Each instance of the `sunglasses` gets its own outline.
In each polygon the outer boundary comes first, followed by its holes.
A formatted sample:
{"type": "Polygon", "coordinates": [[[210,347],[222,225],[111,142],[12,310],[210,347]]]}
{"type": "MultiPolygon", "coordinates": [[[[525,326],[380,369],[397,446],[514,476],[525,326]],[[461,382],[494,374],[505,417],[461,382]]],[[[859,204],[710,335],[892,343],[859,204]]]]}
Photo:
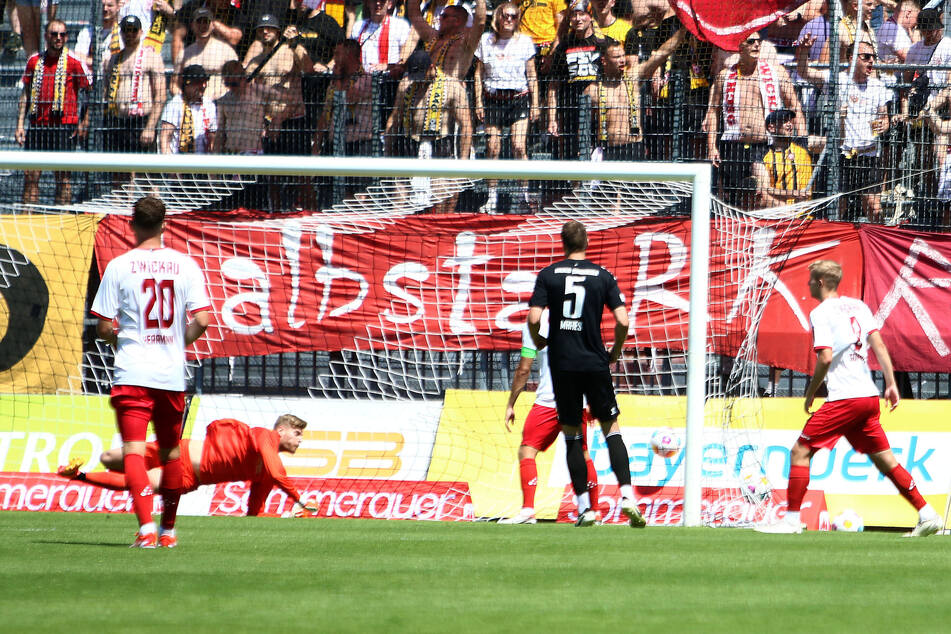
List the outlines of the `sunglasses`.
{"type": "Polygon", "coordinates": [[[501,15],[502,19],[518,19],[519,15],[516,13],[504,13],[501,15]]]}
{"type": "Polygon", "coordinates": [[[141,30],[139,28],[131,27],[124,27],[120,30],[124,33],[137,33],[141,30]]]}
{"type": "Polygon", "coordinates": [[[870,61],[877,58],[877,55],[876,55],[872,53],[859,53],[857,57],[863,61],[870,61]]]}
{"type": "Polygon", "coordinates": [[[749,46],[754,46],[761,45],[762,43],[762,39],[760,38],[752,38],[744,41],[744,45],[745,44],[749,46]]]}
{"type": "Polygon", "coordinates": [[[49,36],[53,38],[57,38],[61,37],[63,38],[67,37],[68,33],[67,31],[58,31],[54,32],[48,32],[49,36]]]}

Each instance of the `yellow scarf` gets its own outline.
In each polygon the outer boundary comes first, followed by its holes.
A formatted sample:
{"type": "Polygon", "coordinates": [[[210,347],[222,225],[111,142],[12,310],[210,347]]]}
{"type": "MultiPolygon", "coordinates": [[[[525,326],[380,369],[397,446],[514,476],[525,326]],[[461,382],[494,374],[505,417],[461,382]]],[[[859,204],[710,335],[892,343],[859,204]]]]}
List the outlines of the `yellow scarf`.
{"type": "Polygon", "coordinates": [[[439,69],[443,69],[446,56],[448,52],[456,42],[462,39],[463,35],[462,33],[458,33],[458,34],[451,36],[435,53],[431,52],[435,49],[436,39],[426,44],[424,48],[431,53],[434,65],[439,69]]]}
{"type": "MultiPolygon", "coordinates": [[[[64,110],[68,59],[68,50],[64,47],[57,63],[54,76],[54,95],[50,115],[62,115],[64,110]]],[[[31,94],[30,113],[31,117],[36,117],[44,73],[44,56],[38,59],[34,69],[31,84],[31,94]]]]}
{"type": "Polygon", "coordinates": [[[195,134],[193,116],[190,106],[183,98],[183,108],[182,119],[180,127],[179,150],[180,153],[190,153],[194,152],[195,144],[195,134]]]}
{"type": "Polygon", "coordinates": [[[143,43],[153,49],[156,53],[160,53],[166,37],[167,17],[163,14],[156,12],[149,31],[143,43]]]}
{"type": "Polygon", "coordinates": [[[119,21],[116,20],[111,29],[109,47],[110,54],[114,55],[119,52],[121,48],[120,41],[119,21]]]}
{"type": "MultiPolygon", "coordinates": [[[[442,130],[442,119],[447,86],[446,76],[437,66],[436,76],[430,84],[430,91],[427,101],[425,117],[419,136],[439,137],[442,130]]],[[[420,82],[414,82],[407,91],[404,100],[403,126],[404,132],[407,136],[411,136],[413,107],[420,82]]]]}
{"type": "MultiPolygon", "coordinates": [[[[627,92],[628,98],[628,104],[629,126],[630,134],[640,141],[639,104],[639,92],[636,84],[629,76],[623,76],[622,80],[627,92]]],[[[603,142],[607,142],[608,138],[607,123],[607,104],[606,91],[603,82],[599,81],[598,85],[599,95],[599,139],[603,142]]]]}

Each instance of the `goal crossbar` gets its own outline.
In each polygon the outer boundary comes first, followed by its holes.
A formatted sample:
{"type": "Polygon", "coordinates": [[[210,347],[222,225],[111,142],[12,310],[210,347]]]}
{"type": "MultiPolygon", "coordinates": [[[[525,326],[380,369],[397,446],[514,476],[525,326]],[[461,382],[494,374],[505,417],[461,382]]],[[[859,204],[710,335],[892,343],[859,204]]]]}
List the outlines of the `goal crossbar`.
{"type": "Polygon", "coordinates": [[[254,175],[390,177],[424,176],[438,178],[564,180],[675,181],[691,184],[691,232],[690,287],[687,363],[687,396],[683,520],[685,526],[701,526],[701,468],[704,419],[706,343],[711,214],[711,166],[707,163],[695,163],[479,160],[437,159],[423,161],[405,158],[393,158],[211,155],[207,154],[145,154],[0,151],[0,169],[19,170],[254,175]]]}

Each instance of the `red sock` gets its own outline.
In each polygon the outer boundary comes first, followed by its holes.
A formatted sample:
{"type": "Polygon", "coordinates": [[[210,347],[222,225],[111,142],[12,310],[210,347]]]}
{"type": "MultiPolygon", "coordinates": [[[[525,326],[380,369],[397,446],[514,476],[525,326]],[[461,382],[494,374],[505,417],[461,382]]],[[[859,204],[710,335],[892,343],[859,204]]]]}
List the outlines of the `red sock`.
{"type": "Polygon", "coordinates": [[[160,526],[164,529],[174,529],[179,500],[181,496],[183,483],[182,464],[180,457],[168,461],[163,466],[160,490],[163,497],[163,511],[160,526]]]}
{"type": "Polygon", "coordinates": [[[810,479],[809,466],[801,466],[794,465],[790,466],[787,490],[788,511],[796,512],[800,511],[802,502],[808,487],[810,479]]]}
{"type": "Polygon", "coordinates": [[[137,517],[140,526],[152,522],[153,492],[149,482],[144,456],[136,454],[126,454],[123,459],[125,475],[132,500],[133,509],[137,517]]]}
{"type": "Polygon", "coordinates": [[[534,508],[534,502],[537,485],[537,466],[534,458],[527,458],[519,461],[519,467],[522,491],[523,495],[523,508],[534,508]]]}
{"type": "Polygon", "coordinates": [[[599,511],[598,485],[597,478],[597,473],[592,460],[589,456],[586,460],[588,484],[588,489],[591,507],[594,511],[599,511]]]}
{"type": "Polygon", "coordinates": [[[119,472],[111,471],[105,471],[105,472],[85,473],[81,480],[98,487],[113,490],[128,490],[127,482],[124,474],[119,472]]]}
{"type": "Polygon", "coordinates": [[[926,505],[926,502],[920,494],[912,477],[903,466],[897,465],[893,470],[886,475],[893,483],[902,497],[912,504],[917,511],[926,505]]]}

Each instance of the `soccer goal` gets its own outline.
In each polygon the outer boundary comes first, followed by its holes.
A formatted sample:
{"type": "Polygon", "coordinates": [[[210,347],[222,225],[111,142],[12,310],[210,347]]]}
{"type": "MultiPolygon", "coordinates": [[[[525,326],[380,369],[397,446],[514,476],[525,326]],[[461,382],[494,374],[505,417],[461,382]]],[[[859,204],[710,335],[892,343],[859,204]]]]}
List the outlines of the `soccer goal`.
{"type": "MultiPolygon", "coordinates": [[[[0,152],[1,169],[135,174],[124,184],[69,206],[11,205],[0,219],[7,327],[0,346],[2,407],[21,446],[8,455],[4,471],[51,471],[78,452],[94,467],[98,452],[115,444],[107,396],[111,379],[111,349],[96,338],[86,312],[106,262],[132,246],[127,217],[135,198],[157,194],[169,205],[165,242],[195,258],[206,273],[214,308],[213,326],[190,352],[189,381],[194,394],[188,432],[200,435],[203,423],[228,416],[259,425],[290,409],[310,423],[301,451],[285,460],[289,475],[343,481],[452,483],[462,518],[494,518],[512,514],[521,506],[516,453],[520,435],[503,428],[504,407],[521,346],[521,331],[536,272],[562,255],[559,232],[566,219],[582,220],[590,234],[589,258],[614,272],[632,315],[629,339],[614,372],[635,485],[651,522],[743,526],[763,520],[771,502],[763,455],[758,328],[775,280],[812,208],[807,205],[748,212],[726,206],[713,198],[708,164],[211,156],[0,152]],[[208,205],[273,177],[292,177],[306,188],[331,190],[320,209],[268,214],[253,210],[208,211],[208,205]],[[683,451],[665,459],[650,451],[649,437],[666,426],[684,439],[683,451]],[[505,197],[504,214],[479,213],[488,181],[505,197]]],[[[573,510],[562,446],[539,455],[538,508],[542,517],[564,517],[573,510]]],[[[620,522],[604,439],[592,428],[589,443],[611,517],[620,522]]],[[[425,499],[400,517],[435,517],[425,499]]],[[[531,393],[519,398],[519,425],[532,403],[531,393]]]]}

